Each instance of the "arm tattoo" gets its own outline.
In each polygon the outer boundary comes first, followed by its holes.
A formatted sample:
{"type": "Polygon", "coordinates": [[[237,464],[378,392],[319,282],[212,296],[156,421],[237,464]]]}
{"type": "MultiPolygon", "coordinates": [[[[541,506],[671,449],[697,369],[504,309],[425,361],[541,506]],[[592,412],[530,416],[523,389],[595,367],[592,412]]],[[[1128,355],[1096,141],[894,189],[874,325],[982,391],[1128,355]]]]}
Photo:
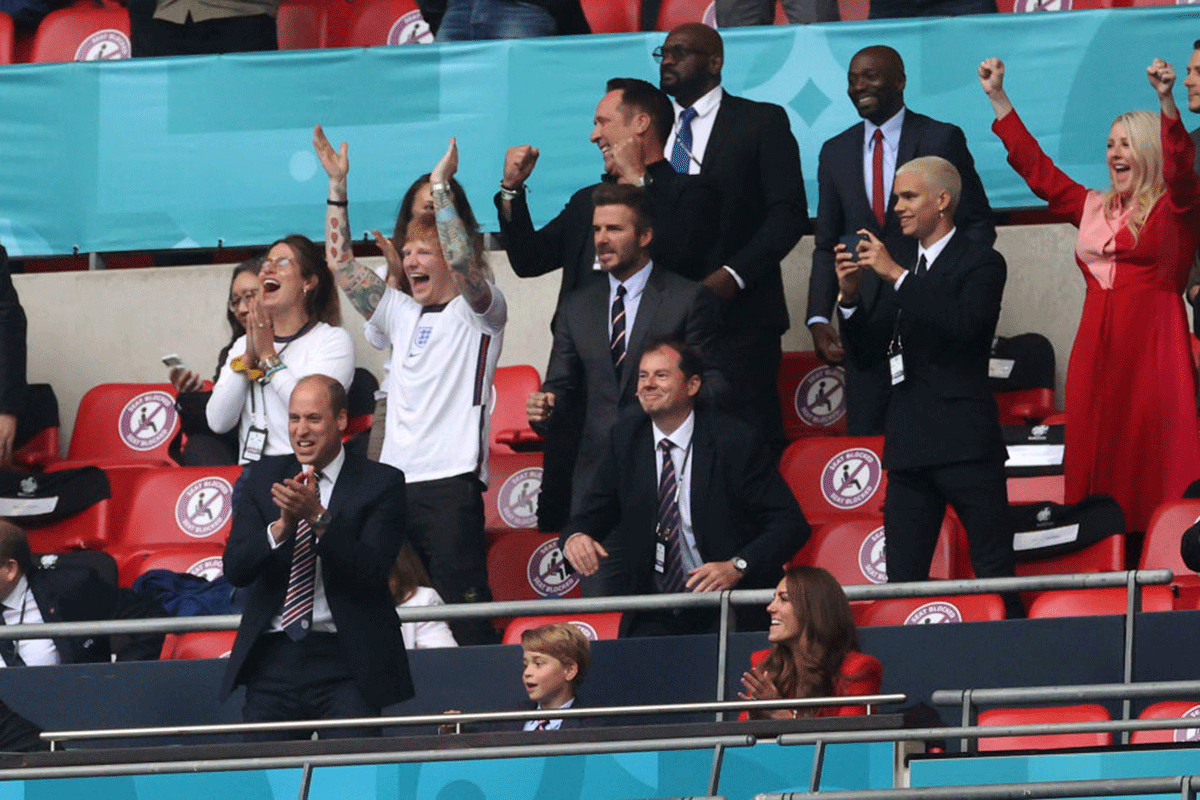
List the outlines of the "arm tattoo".
{"type": "Polygon", "coordinates": [[[327,205],[327,221],[325,243],[327,263],[335,279],[354,307],[367,319],[372,316],[383,295],[386,284],[371,270],[359,264],[353,255],[347,208],[342,206],[327,205]]]}
{"type": "Polygon", "coordinates": [[[444,259],[454,275],[457,285],[470,306],[478,313],[486,311],[492,300],[490,287],[478,266],[470,235],[454,207],[450,192],[443,190],[432,191],[436,212],[437,229],[444,259]]]}

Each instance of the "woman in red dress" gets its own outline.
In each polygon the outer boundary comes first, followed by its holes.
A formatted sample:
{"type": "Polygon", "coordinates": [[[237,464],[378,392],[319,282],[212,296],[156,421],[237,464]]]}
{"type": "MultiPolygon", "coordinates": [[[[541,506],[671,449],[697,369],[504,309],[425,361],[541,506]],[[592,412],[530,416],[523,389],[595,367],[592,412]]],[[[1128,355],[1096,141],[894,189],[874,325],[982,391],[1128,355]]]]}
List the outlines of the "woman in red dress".
{"type": "MultiPolygon", "coordinates": [[[[751,700],[866,695],[879,693],[883,668],[878,660],[860,652],[852,612],[842,588],[829,572],[819,567],[802,565],[789,568],[777,586],[774,598],[766,609],[771,618],[767,636],[773,648],[752,654],[752,668],[743,674],[741,698],[751,700]]],[[[821,707],[815,716],[844,716],[865,714],[864,705],[821,707]]],[[[750,719],[793,718],[804,714],[790,709],[750,712],[750,719]]]]}
{"type": "Polygon", "coordinates": [[[1086,189],[1057,169],[1025,128],[1003,89],[1004,63],[992,57],[979,66],[980,82],[997,115],[992,127],[1009,151],[1008,161],[1053,212],[1068,216],[1079,229],[1075,255],[1088,289],[1067,372],[1065,478],[1067,503],[1098,492],[1115,497],[1125,513],[1127,530],[1144,531],[1155,508],[1164,500],[1179,498],[1188,483],[1200,477],[1200,438],[1197,434],[1196,378],[1181,293],[1200,237],[1200,181],[1193,170],[1193,145],[1182,124],[1172,94],[1176,74],[1171,66],[1157,58],[1146,70],[1160,101],[1161,115],[1139,110],[1122,114],[1113,122],[1106,147],[1111,186],[1104,191],[1086,189]]]}

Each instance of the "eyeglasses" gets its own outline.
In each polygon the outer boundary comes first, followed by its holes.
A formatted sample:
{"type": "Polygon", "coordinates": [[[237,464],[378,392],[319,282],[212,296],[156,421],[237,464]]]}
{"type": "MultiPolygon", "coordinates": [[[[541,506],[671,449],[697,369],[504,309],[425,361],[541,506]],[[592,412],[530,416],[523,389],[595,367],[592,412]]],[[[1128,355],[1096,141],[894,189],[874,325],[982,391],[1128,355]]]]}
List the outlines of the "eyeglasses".
{"type": "Polygon", "coordinates": [[[243,303],[250,303],[259,296],[259,290],[249,290],[240,294],[231,294],[229,302],[229,309],[235,313],[243,303]]]}
{"type": "Polygon", "coordinates": [[[661,46],[655,49],[652,53],[654,60],[661,63],[665,57],[670,57],[672,61],[681,61],[690,54],[701,54],[703,51],[682,45],[675,45],[671,46],[661,46]]]}
{"type": "Polygon", "coordinates": [[[284,269],[288,268],[293,262],[291,258],[286,256],[283,256],[276,259],[265,258],[260,267],[260,271],[269,267],[284,269]]]}

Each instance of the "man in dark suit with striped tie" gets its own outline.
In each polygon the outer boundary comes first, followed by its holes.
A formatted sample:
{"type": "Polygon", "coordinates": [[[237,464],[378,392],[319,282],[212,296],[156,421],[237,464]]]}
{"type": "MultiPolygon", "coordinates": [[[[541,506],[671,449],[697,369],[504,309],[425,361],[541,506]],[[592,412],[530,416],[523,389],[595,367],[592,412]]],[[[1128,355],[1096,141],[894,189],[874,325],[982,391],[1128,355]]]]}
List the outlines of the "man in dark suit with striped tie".
{"type": "MultiPolygon", "coordinates": [[[[347,399],[339,381],[315,374],[298,381],[289,401],[289,429],[294,455],[268,457],[247,466],[235,488],[233,525],[224,555],[224,574],[235,586],[246,587],[244,612],[222,686],[222,700],[238,685],[246,685],[243,720],[253,722],[378,716],[382,707],[410,698],[413,693],[400,627],[386,578],[404,539],[405,484],[402,471],[346,452],[340,442],[347,423],[347,399]]],[[[378,735],[376,729],[350,728],[321,731],[321,738],[378,735]]],[[[254,735],[253,740],[308,739],[311,730],[254,735]]]]}
{"type": "MultiPolygon", "coordinates": [[[[625,591],[640,594],[721,591],[736,588],[765,588],[774,586],[782,575],[782,566],[804,545],[811,531],[789,489],[777,470],[762,433],[737,418],[694,405],[703,381],[699,357],[693,349],[675,339],[657,338],[646,341],[637,372],[638,399],[644,413],[629,413],[612,429],[604,455],[580,511],[564,527],[560,542],[568,562],[580,573],[589,576],[608,564],[616,553],[625,591]]],[[[713,632],[720,619],[712,608],[624,614],[621,635],[657,635],[713,632]]],[[[767,620],[760,607],[738,609],[738,629],[763,629],[767,620]]]]}

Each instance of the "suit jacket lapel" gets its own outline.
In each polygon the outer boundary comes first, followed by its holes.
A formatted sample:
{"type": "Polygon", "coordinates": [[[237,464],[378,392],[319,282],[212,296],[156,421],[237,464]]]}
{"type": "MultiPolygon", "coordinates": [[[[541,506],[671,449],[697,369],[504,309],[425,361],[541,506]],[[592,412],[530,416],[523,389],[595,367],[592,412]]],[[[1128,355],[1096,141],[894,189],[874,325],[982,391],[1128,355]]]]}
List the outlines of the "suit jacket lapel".
{"type": "Polygon", "coordinates": [[[337,481],[333,487],[330,497],[329,505],[327,509],[331,516],[335,516],[345,501],[347,497],[353,494],[353,487],[358,484],[358,478],[361,471],[361,463],[347,452],[337,481]]]}
{"type": "Polygon", "coordinates": [[[843,179],[850,182],[849,192],[844,195],[857,208],[847,208],[844,216],[848,219],[874,219],[874,214],[866,189],[863,159],[865,140],[865,124],[860,122],[851,129],[851,133],[844,139],[847,149],[840,160],[844,164],[843,179]]]}
{"type": "Polygon", "coordinates": [[[712,129],[702,159],[701,174],[707,174],[711,173],[710,165],[719,163],[719,159],[714,157],[722,150],[729,138],[733,135],[732,131],[736,126],[735,110],[731,107],[736,105],[737,101],[730,102],[731,96],[724,92],[717,110],[712,129]]]}
{"type": "Polygon", "coordinates": [[[632,362],[632,354],[640,354],[642,346],[646,338],[651,320],[655,318],[663,298],[662,274],[658,267],[651,267],[652,270],[642,294],[632,330],[627,332],[626,347],[627,356],[623,364],[619,380],[619,394],[623,395],[638,369],[638,365],[632,362]]]}

